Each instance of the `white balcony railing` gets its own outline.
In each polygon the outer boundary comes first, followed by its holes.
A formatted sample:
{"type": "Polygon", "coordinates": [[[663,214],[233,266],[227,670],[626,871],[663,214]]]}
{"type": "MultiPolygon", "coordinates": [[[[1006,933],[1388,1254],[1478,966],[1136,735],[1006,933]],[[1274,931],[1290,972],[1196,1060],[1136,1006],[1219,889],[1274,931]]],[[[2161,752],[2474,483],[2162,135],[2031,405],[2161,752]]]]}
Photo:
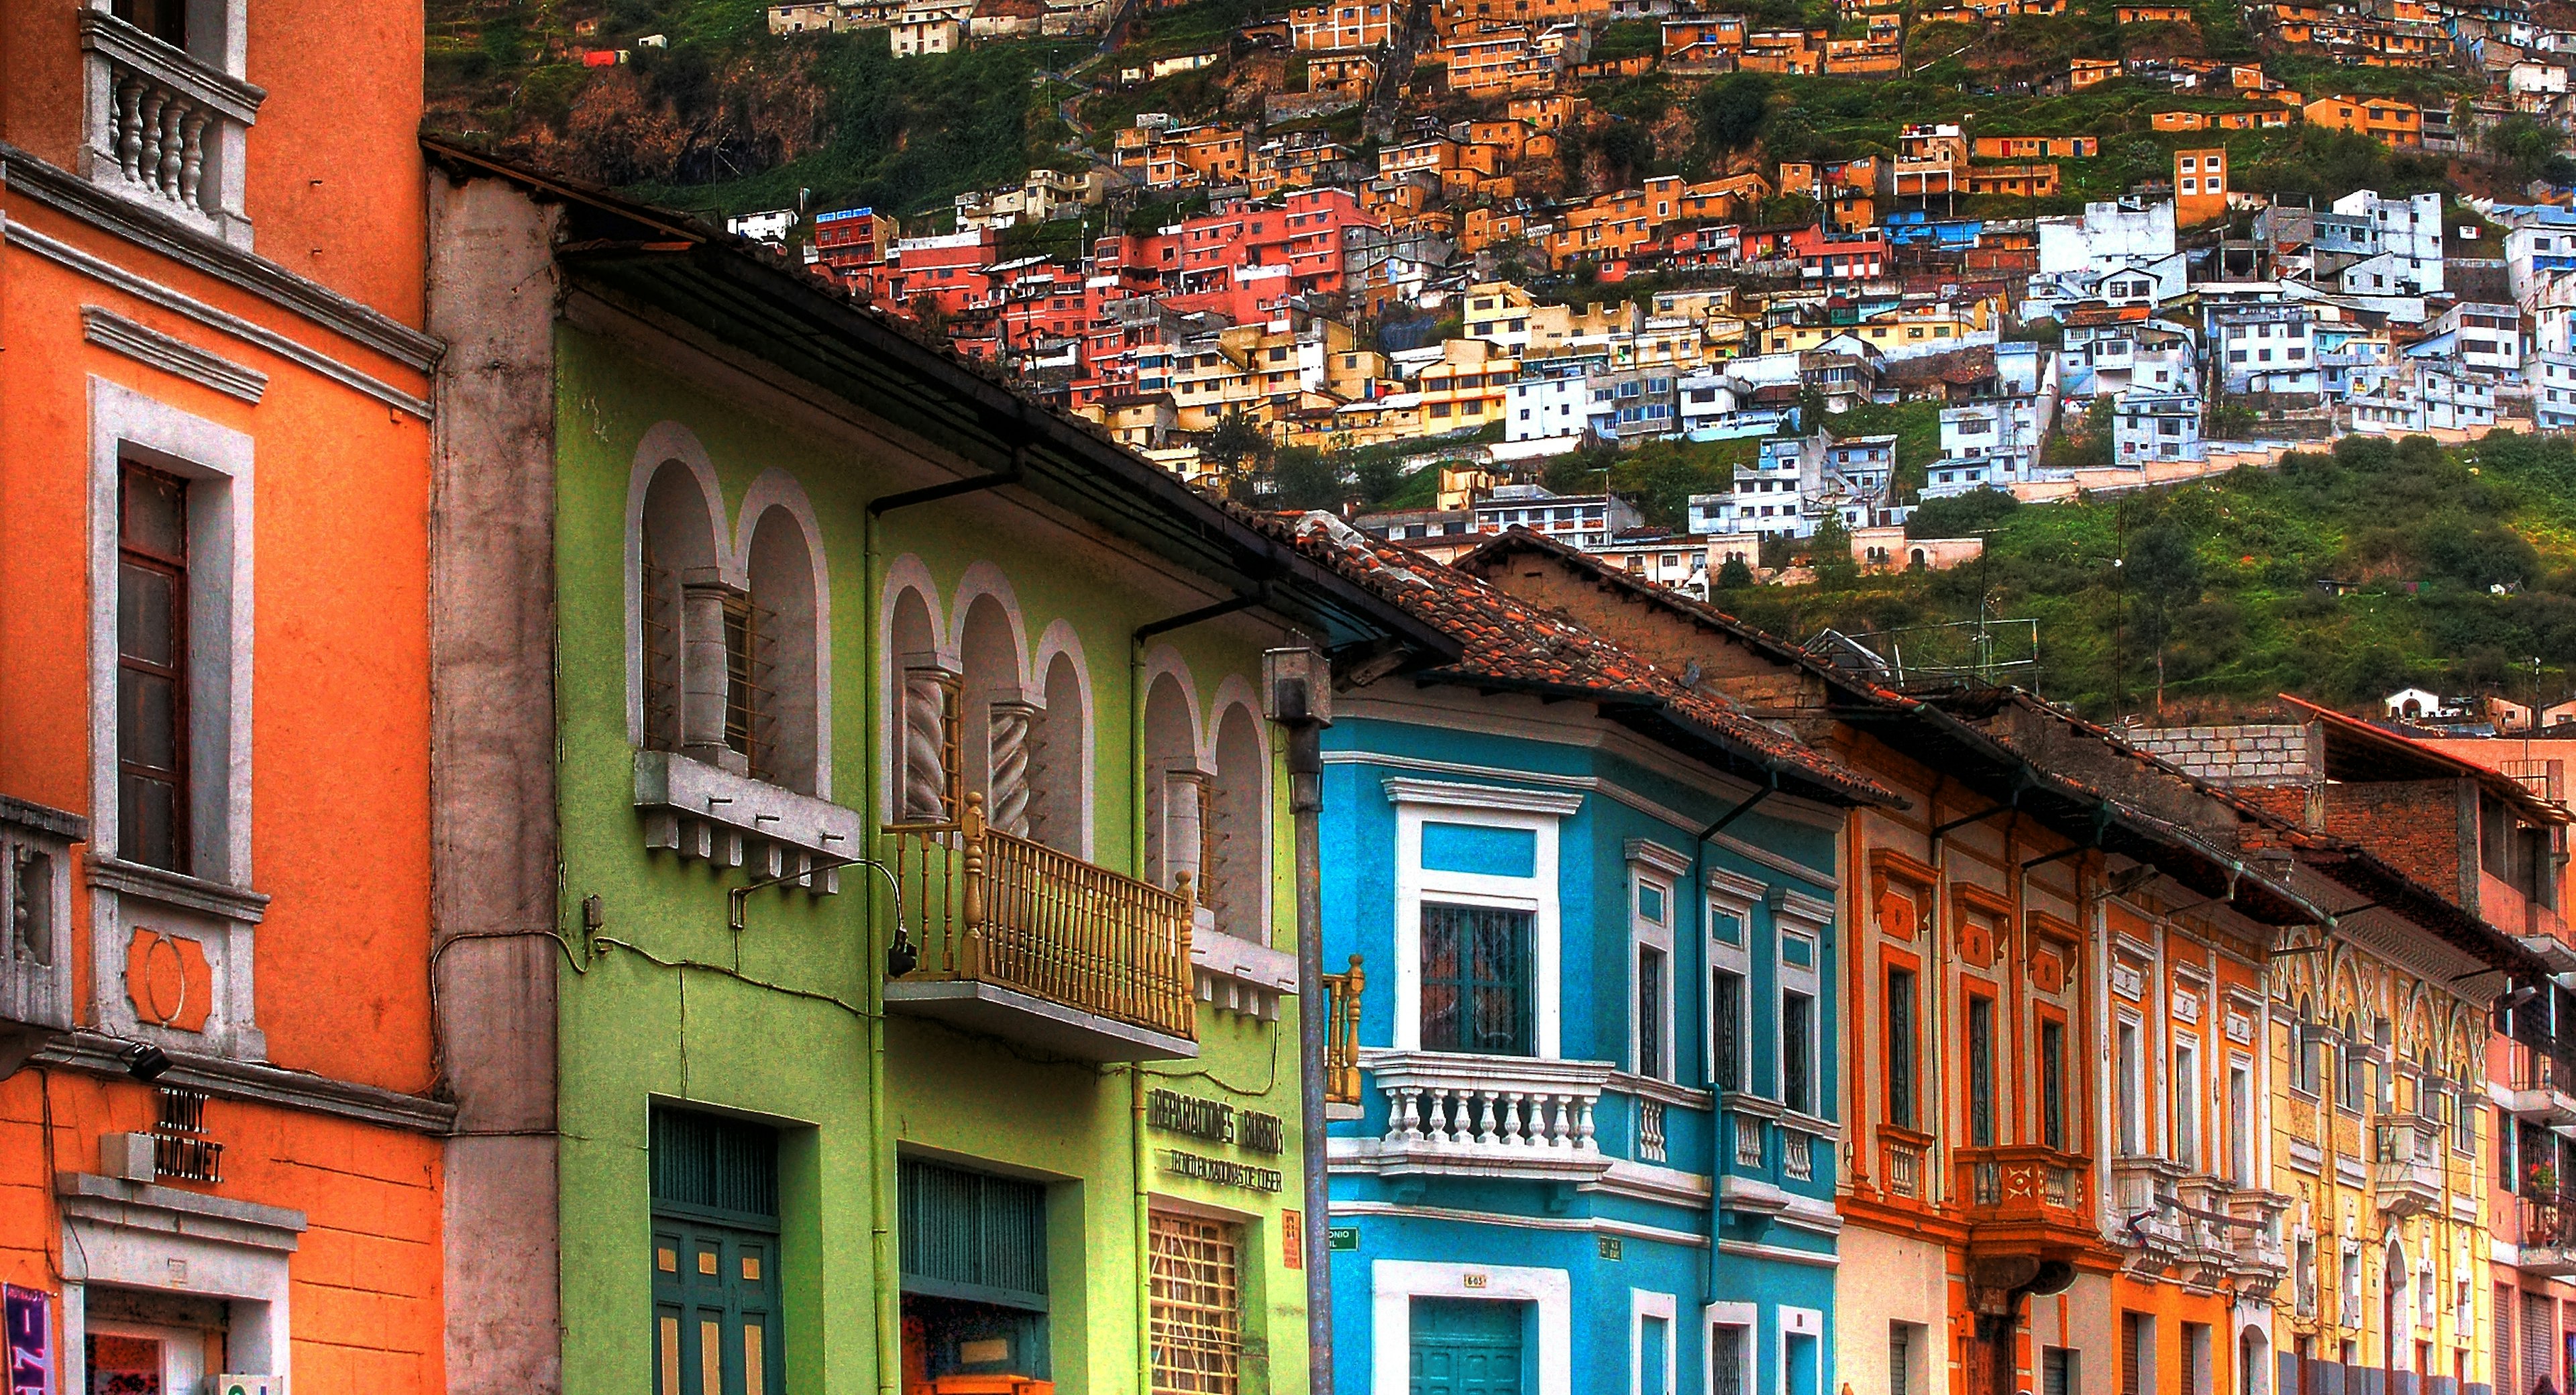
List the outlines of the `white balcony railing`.
{"type": "Polygon", "coordinates": [[[2376,1128],[2377,1159],[2376,1196],[2382,1211],[2400,1217],[2430,1212],[2439,1204],[2445,1181],[2440,1125],[2429,1119],[2400,1115],[2376,1128]]]}
{"type": "Polygon", "coordinates": [[[1361,1064],[1386,1100],[1387,1126],[1379,1147],[1385,1172],[1444,1172],[1470,1175],[1588,1177],[1606,1170],[1610,1162],[1596,1141],[1595,1106],[1613,1068],[1610,1063],[1417,1051],[1363,1052],[1361,1064]]]}
{"type": "Polygon", "coordinates": [[[95,185],[157,209],[238,246],[249,246],[251,227],[244,210],[246,134],[267,94],[260,89],[148,34],[105,10],[84,7],[79,11],[86,72],[85,176],[95,185]]]}

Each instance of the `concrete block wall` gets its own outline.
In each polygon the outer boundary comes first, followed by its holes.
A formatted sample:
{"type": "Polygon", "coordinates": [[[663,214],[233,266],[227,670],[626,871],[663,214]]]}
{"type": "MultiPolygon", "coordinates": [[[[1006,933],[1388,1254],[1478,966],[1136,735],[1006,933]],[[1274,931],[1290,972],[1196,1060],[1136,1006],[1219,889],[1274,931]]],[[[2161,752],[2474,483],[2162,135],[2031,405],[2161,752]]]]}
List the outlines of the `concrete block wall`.
{"type": "Polygon", "coordinates": [[[2246,724],[2134,729],[2126,734],[2132,744],[2212,783],[2231,786],[2308,786],[2324,780],[2324,755],[2321,729],[2312,724],[2246,724]]]}

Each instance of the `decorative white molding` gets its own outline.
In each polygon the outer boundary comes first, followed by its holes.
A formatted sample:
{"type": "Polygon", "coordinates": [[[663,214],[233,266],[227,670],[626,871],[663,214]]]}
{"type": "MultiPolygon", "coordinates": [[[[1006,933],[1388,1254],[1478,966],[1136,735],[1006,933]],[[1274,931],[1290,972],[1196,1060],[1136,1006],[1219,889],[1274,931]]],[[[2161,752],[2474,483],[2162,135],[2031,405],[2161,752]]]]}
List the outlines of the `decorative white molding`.
{"type": "Polygon", "coordinates": [[[1797,922],[1807,933],[1819,935],[1832,924],[1835,908],[1832,902],[1802,893],[1790,888],[1775,886],[1768,891],[1768,898],[1777,918],[1797,922]]]}
{"type": "Polygon", "coordinates": [[[1262,1021],[1276,1021],[1280,997],[1298,991],[1297,956],[1201,925],[1191,931],[1190,946],[1195,991],[1198,1001],[1219,1009],[1251,1016],[1262,1021]]]}
{"type": "MultiPolygon", "coordinates": [[[[1692,831],[1703,825],[1678,810],[1597,777],[1503,770],[1477,765],[1363,751],[1325,751],[1324,763],[1370,765],[1396,770],[1510,779],[1533,785],[1592,791],[1656,819],[1677,830],[1692,831]]],[[[1812,868],[1723,831],[1705,841],[1752,863],[1830,889],[1839,883],[1832,868],[1812,868]]],[[[1827,831],[1841,828],[1841,810],[1818,810],[1815,818],[1797,820],[1827,831]]],[[[1420,714],[1399,708],[1380,713],[1388,720],[1420,723],[1420,714]]],[[[1765,810],[1795,806],[1800,802],[1781,796],[1765,802],[1765,810]]]]}
{"type": "Polygon", "coordinates": [[[750,866],[757,879],[793,877],[809,892],[830,893],[839,890],[838,869],[821,866],[864,854],[865,820],[858,811],[699,762],[678,753],[652,750],[635,753],[634,805],[644,817],[646,846],[725,867],[750,866]]]}
{"type": "Polygon", "coordinates": [[[1646,1077],[1626,1071],[1614,1070],[1610,1075],[1604,1088],[1607,1092],[1631,1095],[1643,1099],[1651,1099],[1671,1107],[1706,1112],[1714,1107],[1713,1094],[1708,1090],[1680,1085],[1667,1080],[1646,1077]]]}
{"type": "MultiPolygon", "coordinates": [[[[194,1089],[215,1097],[270,1105],[434,1136],[450,1132],[457,1108],[446,1102],[299,1071],[223,1058],[184,1049],[169,1050],[174,1064],[159,1082],[194,1089]]],[[[33,1058],[40,1063],[120,1079],[128,1079],[122,1040],[90,1032],[76,1032],[68,1039],[54,1044],[33,1058]]]]}
{"type": "Polygon", "coordinates": [[[231,1368],[291,1380],[290,1259],[308,1222],[301,1212],[155,1185],[66,1171],[52,1181],[61,1222],[63,1327],[62,1376],[67,1389],[89,1389],[85,1367],[86,1289],[93,1284],[185,1294],[227,1303],[226,1362],[231,1368]]]}
{"type": "MultiPolygon", "coordinates": [[[[177,262],[188,269],[252,294],[351,342],[424,374],[435,368],[446,346],[438,338],[158,211],[111,194],[21,148],[0,141],[0,174],[13,194],[177,262]]],[[[222,314],[12,222],[7,236],[100,279],[149,287],[151,299],[166,295],[211,314],[222,314]],[[81,260],[73,263],[58,253],[69,253],[81,260]],[[100,269],[121,273],[113,277],[100,275],[100,269]]],[[[294,341],[226,315],[237,324],[291,345],[294,341]]],[[[429,415],[426,403],[405,395],[423,419],[429,415]]],[[[365,378],[342,366],[339,371],[365,378]]]]}
{"type": "Polygon", "coordinates": [[[1531,813],[1559,817],[1571,817],[1579,811],[1584,797],[1580,794],[1390,776],[1381,782],[1390,803],[1469,809],[1531,813]]]}
{"type": "MultiPolygon", "coordinates": [[[[7,245],[23,247],[78,273],[151,304],[230,335],[425,421],[433,415],[428,401],[386,383],[273,330],[194,299],[108,261],[15,222],[4,223],[7,245]]],[[[25,187],[13,181],[20,167],[13,162],[6,167],[12,191],[25,187]]]]}
{"type": "Polygon", "coordinates": [[[1402,1216],[1490,1225],[1511,1229],[1607,1235],[1697,1249],[1707,1249],[1708,1237],[1688,1232],[1599,1217],[1557,1217],[1499,1213],[1440,1206],[1357,1200],[1334,1200],[1329,1208],[1332,1216],[1402,1216]]]}
{"type": "Polygon", "coordinates": [[[1646,867],[1676,879],[1687,876],[1692,860],[1686,855],[1647,838],[1631,837],[1624,842],[1625,859],[1630,865],[1646,867]]]}
{"type": "Polygon", "coordinates": [[[1736,873],[1728,869],[1712,866],[1704,869],[1704,884],[1707,895],[1741,916],[1763,900],[1770,888],[1760,880],[1736,873]]]}
{"type": "Polygon", "coordinates": [[[82,308],[85,341],[247,402],[257,404],[265,393],[268,376],[99,306],[87,305],[82,308]]]}

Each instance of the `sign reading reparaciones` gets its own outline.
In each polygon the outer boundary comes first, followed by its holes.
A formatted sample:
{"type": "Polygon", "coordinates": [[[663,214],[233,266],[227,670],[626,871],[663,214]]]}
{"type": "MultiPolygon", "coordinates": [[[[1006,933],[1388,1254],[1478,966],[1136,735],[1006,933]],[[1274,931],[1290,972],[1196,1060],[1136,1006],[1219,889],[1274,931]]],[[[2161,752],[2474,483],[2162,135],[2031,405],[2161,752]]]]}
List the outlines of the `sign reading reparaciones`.
{"type": "Polygon", "coordinates": [[[1234,1143],[1249,1150],[1275,1156],[1284,1153],[1284,1123],[1279,1116],[1248,1110],[1238,1112],[1234,1106],[1225,1102],[1188,1096],[1166,1089],[1155,1089],[1147,1096],[1147,1124],[1154,1129],[1218,1143],[1234,1143]]]}
{"type": "Polygon", "coordinates": [[[1283,1191],[1283,1175],[1281,1170],[1234,1162],[1175,1149],[1165,1150],[1165,1171],[1214,1184],[1270,1193],[1283,1191]]]}

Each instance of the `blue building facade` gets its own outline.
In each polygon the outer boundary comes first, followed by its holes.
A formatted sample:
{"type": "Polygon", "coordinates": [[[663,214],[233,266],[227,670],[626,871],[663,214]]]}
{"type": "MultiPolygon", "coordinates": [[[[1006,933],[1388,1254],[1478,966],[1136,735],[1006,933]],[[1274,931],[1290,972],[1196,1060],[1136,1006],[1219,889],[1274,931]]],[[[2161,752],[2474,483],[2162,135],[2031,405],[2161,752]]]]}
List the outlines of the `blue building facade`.
{"type": "Polygon", "coordinates": [[[1327,963],[1359,958],[1358,1101],[1340,1106],[1330,1136],[1337,1386],[1348,1395],[1557,1395],[1622,1389],[1636,1395],[1834,1395],[1830,1329],[1835,1288],[1839,934],[1834,908],[1838,830],[1861,782],[1589,635],[1417,556],[1390,554],[1434,620],[1455,624],[1469,651],[1459,668],[1344,693],[1325,741],[1324,910],[1327,963]]]}

